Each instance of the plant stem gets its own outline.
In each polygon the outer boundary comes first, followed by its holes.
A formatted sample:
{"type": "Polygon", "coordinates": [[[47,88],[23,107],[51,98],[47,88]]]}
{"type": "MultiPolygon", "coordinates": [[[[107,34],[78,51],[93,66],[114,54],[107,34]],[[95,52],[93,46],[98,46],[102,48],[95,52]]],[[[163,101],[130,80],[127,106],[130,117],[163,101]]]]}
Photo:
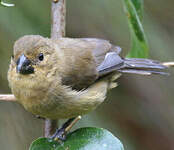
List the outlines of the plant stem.
{"type": "MultiPolygon", "coordinates": [[[[65,36],[65,28],[66,20],[65,22],[66,12],[66,3],[65,1],[67,0],[53,0],[52,2],[51,15],[52,19],[51,28],[51,38],[53,39],[57,39],[61,37],[65,36]]],[[[45,137],[49,137],[50,136],[55,132],[57,127],[58,127],[58,120],[54,120],[46,119],[45,122],[45,126],[44,133],[45,137]]]]}

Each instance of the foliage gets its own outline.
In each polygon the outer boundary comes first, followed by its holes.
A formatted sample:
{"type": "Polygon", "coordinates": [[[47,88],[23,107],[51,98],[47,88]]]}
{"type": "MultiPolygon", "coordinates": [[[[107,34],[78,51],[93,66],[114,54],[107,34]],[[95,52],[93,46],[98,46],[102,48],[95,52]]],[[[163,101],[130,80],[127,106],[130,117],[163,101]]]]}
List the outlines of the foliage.
{"type": "Polygon", "coordinates": [[[57,142],[48,138],[40,138],[33,142],[30,147],[30,150],[72,150],[122,150],[124,149],[122,143],[108,131],[104,129],[96,128],[92,128],[86,127],[88,128],[81,128],[71,133],[67,136],[67,140],[63,143],[57,142]]]}
{"type": "Polygon", "coordinates": [[[143,12],[143,0],[124,0],[125,11],[128,18],[129,26],[130,26],[131,38],[132,38],[131,49],[127,56],[128,57],[146,58],[148,57],[148,45],[144,31],[142,24],[143,12]]]}
{"type": "Polygon", "coordinates": [[[12,4],[6,3],[1,0],[0,0],[0,4],[1,6],[10,7],[14,6],[14,4],[12,4]]]}

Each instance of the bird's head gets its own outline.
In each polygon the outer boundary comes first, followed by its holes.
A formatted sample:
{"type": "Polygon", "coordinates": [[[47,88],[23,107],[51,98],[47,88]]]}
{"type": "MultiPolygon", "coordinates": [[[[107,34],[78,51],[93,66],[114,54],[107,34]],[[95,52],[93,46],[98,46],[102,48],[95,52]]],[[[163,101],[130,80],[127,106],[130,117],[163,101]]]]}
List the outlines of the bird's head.
{"type": "Polygon", "coordinates": [[[51,39],[45,38],[41,36],[37,35],[28,35],[21,38],[15,42],[14,46],[13,55],[11,59],[11,62],[8,73],[8,78],[10,87],[13,89],[33,88],[33,87],[42,89],[43,88],[47,86],[53,80],[55,75],[58,71],[59,66],[60,62],[59,49],[58,45],[54,43],[51,39]]]}
{"type": "Polygon", "coordinates": [[[32,76],[39,73],[43,74],[43,72],[47,72],[53,67],[56,62],[58,55],[58,53],[54,51],[58,50],[58,49],[54,43],[51,40],[38,35],[31,35],[29,36],[25,36],[16,41],[14,45],[14,52],[12,57],[11,64],[13,71],[17,73],[18,75],[27,76],[32,76]]]}
{"type": "Polygon", "coordinates": [[[57,72],[59,72],[59,64],[61,63],[60,59],[61,59],[59,52],[60,48],[58,46],[53,40],[36,35],[33,35],[29,36],[25,36],[16,41],[14,45],[13,54],[8,72],[8,77],[9,85],[18,102],[22,104],[26,109],[31,111],[32,112],[37,112],[37,109],[34,111],[36,104],[39,108],[40,102],[42,100],[44,100],[46,93],[48,93],[51,86],[52,86],[56,83],[59,83],[59,77],[57,77],[57,72]]]}

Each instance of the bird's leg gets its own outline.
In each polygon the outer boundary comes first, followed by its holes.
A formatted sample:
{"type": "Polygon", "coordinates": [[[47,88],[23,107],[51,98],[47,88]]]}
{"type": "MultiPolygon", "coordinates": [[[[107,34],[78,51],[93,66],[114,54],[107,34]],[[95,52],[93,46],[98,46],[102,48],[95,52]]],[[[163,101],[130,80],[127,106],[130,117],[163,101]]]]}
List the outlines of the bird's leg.
{"type": "Polygon", "coordinates": [[[62,125],[62,127],[56,130],[56,131],[51,137],[52,139],[57,140],[65,141],[66,139],[66,135],[70,130],[73,126],[75,124],[81,119],[81,116],[77,116],[79,117],[72,118],[70,119],[62,125]]]}

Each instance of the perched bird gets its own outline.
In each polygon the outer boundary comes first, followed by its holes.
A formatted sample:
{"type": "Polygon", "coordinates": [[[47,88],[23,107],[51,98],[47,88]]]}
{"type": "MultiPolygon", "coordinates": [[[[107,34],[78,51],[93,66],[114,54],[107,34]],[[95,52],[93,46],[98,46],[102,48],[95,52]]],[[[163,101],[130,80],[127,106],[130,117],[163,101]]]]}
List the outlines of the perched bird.
{"type": "Polygon", "coordinates": [[[100,39],[90,38],[62,38],[55,40],[36,35],[27,35],[16,41],[14,45],[13,57],[11,59],[11,63],[8,72],[8,79],[10,87],[18,102],[23,105],[26,110],[41,117],[53,119],[70,118],[85,114],[93,110],[104,101],[108,90],[117,86],[115,80],[123,73],[131,73],[143,75],[160,74],[167,74],[162,70],[168,68],[159,62],[150,59],[130,58],[123,58],[119,56],[121,49],[120,47],[113,45],[108,41],[100,39]]]}

